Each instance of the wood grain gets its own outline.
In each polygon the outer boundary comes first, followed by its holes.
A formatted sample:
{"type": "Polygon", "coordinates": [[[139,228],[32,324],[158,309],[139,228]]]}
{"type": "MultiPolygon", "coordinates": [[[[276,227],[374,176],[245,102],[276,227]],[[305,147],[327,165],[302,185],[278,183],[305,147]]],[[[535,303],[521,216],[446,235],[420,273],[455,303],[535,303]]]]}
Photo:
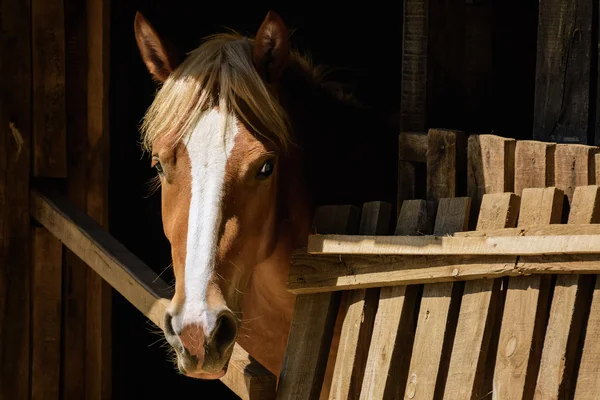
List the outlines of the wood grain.
{"type": "Polygon", "coordinates": [[[437,201],[442,198],[449,198],[458,196],[465,191],[465,166],[466,137],[464,132],[438,129],[431,129],[428,133],[427,164],[427,199],[431,201],[437,201]]]}
{"type": "Polygon", "coordinates": [[[516,142],[515,155],[515,171],[519,171],[519,178],[515,182],[514,192],[520,196],[524,188],[544,188],[554,186],[555,173],[554,168],[554,161],[556,148],[556,144],[529,140],[520,140],[516,142]]]}
{"type": "Polygon", "coordinates": [[[594,165],[595,159],[595,155],[598,151],[597,147],[578,145],[572,145],[558,144],[556,148],[555,157],[555,184],[557,188],[563,190],[570,203],[576,186],[584,186],[595,183],[595,169],[594,165]]]}

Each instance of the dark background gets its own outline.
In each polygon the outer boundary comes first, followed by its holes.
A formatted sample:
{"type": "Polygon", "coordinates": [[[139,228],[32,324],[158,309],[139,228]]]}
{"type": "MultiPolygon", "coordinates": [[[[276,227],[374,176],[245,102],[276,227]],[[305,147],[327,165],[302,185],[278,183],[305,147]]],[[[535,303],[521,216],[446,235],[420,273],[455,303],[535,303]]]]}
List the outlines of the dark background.
{"type": "MultiPolygon", "coordinates": [[[[400,105],[402,30],[402,2],[380,1],[331,3],[323,1],[268,2],[230,2],[130,0],[112,2],[111,19],[110,122],[111,126],[110,225],[111,233],[157,272],[161,272],[170,264],[170,249],[163,235],[160,216],[160,194],[150,195],[148,181],[153,175],[147,156],[142,154],[139,144],[139,124],[157,89],[141,61],[133,33],[135,11],[141,11],[162,35],[185,51],[195,49],[205,35],[223,31],[226,26],[253,37],[269,9],[277,10],[293,33],[292,42],[297,48],[310,51],[315,62],[343,68],[336,77],[353,85],[358,98],[390,120],[397,118],[400,105]]],[[[480,133],[493,133],[518,139],[532,139],[533,104],[537,18],[537,2],[528,0],[505,2],[480,1],[468,6],[465,54],[455,55],[465,58],[466,72],[470,79],[462,92],[450,94],[437,103],[437,109],[428,110],[428,127],[459,129],[480,133]],[[459,101],[465,104],[463,114],[448,113],[443,106],[445,100],[449,105],[459,101]]],[[[114,399],[145,398],[150,399],[190,395],[198,398],[218,393],[219,399],[236,398],[219,382],[206,382],[189,379],[177,374],[159,335],[147,319],[115,292],[113,314],[113,343],[114,399]]],[[[168,283],[173,281],[172,270],[168,269],[161,275],[168,283]]],[[[398,149],[390,148],[389,153],[380,156],[395,159],[398,149]]]]}

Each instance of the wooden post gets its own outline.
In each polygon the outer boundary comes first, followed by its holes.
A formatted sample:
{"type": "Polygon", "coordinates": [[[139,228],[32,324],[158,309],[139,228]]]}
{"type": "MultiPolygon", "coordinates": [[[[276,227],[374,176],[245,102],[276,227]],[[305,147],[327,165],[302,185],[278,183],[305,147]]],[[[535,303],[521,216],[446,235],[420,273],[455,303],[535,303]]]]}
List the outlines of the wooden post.
{"type": "MultiPolygon", "coordinates": [[[[108,227],[108,192],[109,146],[108,94],[109,82],[109,21],[110,9],[108,0],[91,0],[87,2],[88,52],[87,103],[88,162],[86,207],[88,214],[106,228],[108,227]]],[[[88,271],[86,277],[86,347],[85,370],[85,391],[87,399],[104,399],[111,395],[111,310],[112,289],[98,274],[88,271]]]]}
{"type": "Polygon", "coordinates": [[[537,52],[533,138],[538,140],[565,143],[588,144],[588,114],[596,110],[590,110],[590,77],[592,40],[593,0],[542,0],[539,5],[538,39],[537,52]]]}
{"type": "Polygon", "coordinates": [[[30,2],[21,0],[1,0],[0,8],[0,73],[3,78],[0,84],[0,158],[0,294],[0,388],[0,399],[28,399],[30,394],[29,360],[30,356],[30,293],[31,259],[29,203],[30,156],[31,136],[31,45],[30,2]]]}

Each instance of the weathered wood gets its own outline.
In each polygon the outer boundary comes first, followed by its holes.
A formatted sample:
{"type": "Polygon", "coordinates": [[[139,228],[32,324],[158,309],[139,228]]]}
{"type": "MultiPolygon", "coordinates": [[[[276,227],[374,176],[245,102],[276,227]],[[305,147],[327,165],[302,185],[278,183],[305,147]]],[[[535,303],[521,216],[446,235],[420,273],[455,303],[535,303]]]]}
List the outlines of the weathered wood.
{"type": "MultiPolygon", "coordinates": [[[[572,397],[574,371],[580,332],[583,330],[585,303],[589,303],[591,291],[591,285],[587,285],[589,277],[578,275],[559,275],[556,280],[540,365],[534,399],[538,400],[568,398],[572,397]]],[[[568,221],[569,224],[583,224],[600,222],[600,195],[598,186],[584,186],[575,188],[568,221]]]]}
{"type": "Polygon", "coordinates": [[[598,153],[594,155],[595,163],[595,184],[600,184],[600,154],[598,153]]]}
{"type": "MultiPolygon", "coordinates": [[[[575,229],[570,230],[571,234],[559,235],[514,237],[508,236],[486,236],[473,234],[462,236],[384,236],[310,235],[308,243],[307,252],[311,254],[396,255],[520,255],[524,256],[562,254],[596,254],[600,252],[600,237],[595,234],[599,229],[595,226],[588,231],[580,231],[576,225],[575,229]]],[[[516,230],[507,230],[508,234],[516,230]]]]}
{"type": "Polygon", "coordinates": [[[33,101],[34,175],[46,177],[66,177],[67,173],[66,162],[66,122],[65,99],[65,48],[64,9],[63,0],[31,0],[32,47],[33,101]]]}
{"type": "MultiPolygon", "coordinates": [[[[361,400],[384,398],[401,398],[404,392],[412,348],[415,328],[414,315],[418,299],[418,288],[414,286],[397,286],[381,288],[375,319],[360,396],[361,400]]],[[[429,231],[433,224],[435,213],[435,208],[433,204],[418,200],[406,200],[402,206],[402,210],[398,219],[396,229],[396,234],[409,235],[417,235],[422,228],[429,231]]]]}
{"type": "MultiPolygon", "coordinates": [[[[367,354],[369,347],[379,295],[379,289],[360,289],[355,291],[349,291],[342,294],[342,302],[345,306],[341,312],[344,316],[333,374],[332,383],[329,395],[329,399],[340,399],[359,398],[367,359],[367,354]]],[[[391,204],[383,202],[370,202],[363,205],[359,233],[364,234],[385,235],[389,233],[389,224],[391,213],[391,204]]]]}
{"type": "Polygon", "coordinates": [[[401,161],[408,161],[413,162],[426,163],[427,161],[428,135],[424,132],[402,132],[399,136],[399,140],[398,159],[401,161]]]}
{"type": "MultiPolygon", "coordinates": [[[[57,195],[34,190],[31,194],[31,216],[39,222],[51,233],[106,281],[155,324],[162,328],[165,310],[168,306],[172,289],[138,258],[113,238],[93,219],[73,206],[65,199],[57,195]]],[[[265,369],[259,367],[255,361],[250,360],[245,351],[239,348],[233,352],[237,358],[232,358],[227,374],[221,380],[244,399],[248,399],[251,393],[274,393],[276,378],[265,369]],[[234,360],[240,360],[239,364],[234,360]]]]}
{"type": "Polygon", "coordinates": [[[442,282],[451,282],[478,279],[492,279],[509,276],[526,276],[534,274],[600,274],[600,254],[584,255],[556,255],[520,257],[518,261],[516,256],[449,256],[445,255],[425,256],[394,256],[354,255],[341,256],[335,255],[309,255],[298,253],[294,257],[293,266],[288,283],[288,291],[299,294],[366,288],[442,282]]]}
{"type": "Polygon", "coordinates": [[[433,224],[437,207],[436,208],[436,203],[423,200],[404,200],[400,209],[395,231],[395,235],[411,235],[430,234],[433,230],[433,224]]]}
{"type": "MultiPolygon", "coordinates": [[[[64,0],[65,14],[66,68],[66,106],[67,122],[66,126],[67,144],[67,182],[66,188],[68,199],[81,210],[86,210],[88,160],[87,137],[87,38],[86,3],[78,0],[64,0]]],[[[65,249],[63,272],[64,281],[63,290],[63,327],[62,334],[64,342],[70,345],[62,347],[62,367],[61,380],[63,397],[69,399],[84,398],[85,350],[85,311],[86,305],[85,296],[87,265],[69,250],[65,249]]]]}
{"type": "Polygon", "coordinates": [[[577,379],[574,397],[575,400],[591,400],[596,399],[600,390],[600,364],[597,362],[600,358],[600,280],[597,276],[588,319],[586,332],[577,379]]]}
{"type": "MultiPolygon", "coordinates": [[[[566,2],[559,0],[545,0],[539,8],[538,35],[534,108],[534,123],[533,138],[544,141],[586,144],[588,136],[588,118],[590,105],[589,98],[592,38],[593,1],[566,2]]],[[[569,196],[573,194],[565,190],[569,196]]]]}
{"type": "MultiPolygon", "coordinates": [[[[87,113],[88,156],[86,209],[89,215],[107,229],[108,222],[109,124],[108,116],[109,104],[109,65],[110,9],[108,0],[88,0],[87,4],[88,56],[87,113]]],[[[85,369],[85,391],[87,399],[104,399],[111,394],[111,353],[111,288],[101,277],[88,270],[86,276],[86,346],[85,369]]]]}
{"type": "Polygon", "coordinates": [[[550,188],[527,188],[522,190],[522,203],[519,221],[519,226],[531,226],[547,224],[559,224],[560,222],[564,196],[564,192],[556,188],[552,187],[550,188]]]}
{"type": "MultiPolygon", "coordinates": [[[[451,355],[448,376],[443,396],[444,399],[470,399],[477,394],[479,386],[484,375],[484,370],[488,356],[488,350],[499,303],[500,280],[478,280],[466,282],[462,299],[454,344],[451,355]]],[[[515,226],[518,213],[520,198],[512,193],[484,194],[477,225],[477,229],[495,229],[511,227],[515,226]]]]}
{"type": "Polygon", "coordinates": [[[30,352],[30,299],[31,255],[29,209],[30,153],[31,139],[31,93],[32,89],[31,74],[32,51],[31,40],[31,15],[30,2],[21,0],[1,0],[0,5],[0,73],[3,77],[0,81],[0,399],[28,399],[30,395],[30,370],[29,366],[30,352]]]}
{"type": "MultiPolygon", "coordinates": [[[[335,324],[340,301],[339,293],[319,293],[315,294],[297,296],[296,303],[277,391],[277,399],[310,399],[317,398],[321,392],[335,324]]],[[[317,231],[355,233],[358,229],[358,208],[351,206],[327,206],[318,208],[315,214],[314,225],[317,231]]]]}
{"type": "Polygon", "coordinates": [[[544,188],[554,186],[555,173],[554,164],[556,144],[536,141],[522,140],[516,141],[515,156],[515,170],[516,174],[514,186],[514,192],[520,196],[524,188],[544,188]]]}
{"type": "Polygon", "coordinates": [[[31,387],[32,399],[36,400],[43,399],[59,399],[60,380],[61,328],[62,274],[62,243],[44,228],[33,228],[33,238],[32,313],[32,340],[31,387]]]}
{"type": "MultiPolygon", "coordinates": [[[[435,283],[424,286],[409,371],[405,394],[405,398],[414,399],[433,399],[436,392],[444,387],[438,387],[438,382],[443,380],[445,373],[445,361],[451,348],[458,308],[457,300],[460,300],[460,286],[453,283],[435,283]]],[[[447,234],[467,229],[470,206],[470,198],[456,198],[452,199],[440,199],[434,230],[437,235],[447,234]]]]}
{"type": "Polygon", "coordinates": [[[400,131],[425,131],[426,125],[427,91],[427,78],[429,14],[429,2],[421,0],[407,0],[404,4],[404,10],[402,28],[402,62],[400,99],[401,103],[400,126],[400,131]]]}
{"type": "Polygon", "coordinates": [[[467,192],[468,196],[472,197],[478,209],[478,207],[484,194],[495,193],[512,192],[514,187],[515,163],[515,140],[493,135],[471,135],[468,140],[468,177],[467,192]]]}
{"type": "Polygon", "coordinates": [[[563,191],[571,202],[574,191],[576,186],[584,186],[595,183],[595,155],[598,151],[597,147],[586,146],[582,145],[570,145],[560,144],[556,146],[555,159],[555,186],[563,191]]]}
{"type": "MultiPolygon", "coordinates": [[[[527,399],[532,397],[538,370],[543,340],[543,329],[547,317],[550,285],[550,279],[546,276],[534,275],[525,277],[513,277],[509,279],[504,310],[500,332],[493,382],[494,396],[498,399],[527,399]]],[[[518,224],[522,227],[523,221],[532,221],[532,216],[525,214],[530,210],[542,206],[546,208],[542,214],[548,219],[539,222],[553,221],[563,211],[551,201],[542,202],[544,198],[555,198],[555,196],[547,196],[547,189],[530,189],[524,191],[521,206],[521,211],[518,224]]],[[[536,215],[540,215],[536,210],[536,215]]]]}
{"type": "Polygon", "coordinates": [[[436,129],[431,129],[428,133],[427,164],[427,199],[433,201],[437,201],[442,198],[449,198],[457,196],[464,192],[465,178],[465,163],[466,137],[464,132],[436,129]]]}

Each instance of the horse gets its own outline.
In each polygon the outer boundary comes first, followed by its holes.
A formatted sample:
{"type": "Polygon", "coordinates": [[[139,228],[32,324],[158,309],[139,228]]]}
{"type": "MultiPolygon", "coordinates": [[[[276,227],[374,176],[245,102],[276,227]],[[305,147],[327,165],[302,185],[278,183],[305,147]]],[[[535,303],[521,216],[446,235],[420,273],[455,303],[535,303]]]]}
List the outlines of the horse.
{"type": "Polygon", "coordinates": [[[253,39],[231,31],[205,37],[199,47],[184,55],[164,40],[146,18],[138,11],[134,24],[135,37],[143,61],[159,88],[141,123],[142,147],[150,156],[160,182],[161,212],[164,234],[170,243],[175,279],[175,292],[164,318],[164,336],[176,354],[177,370],[191,378],[218,379],[226,373],[235,341],[259,362],[279,378],[296,297],[286,289],[292,251],[306,246],[315,208],[318,204],[359,204],[371,200],[392,200],[396,192],[396,158],[384,156],[397,147],[397,135],[381,135],[387,126],[337,83],[326,79],[328,69],[314,65],[309,57],[292,48],[288,28],[277,12],[269,11],[253,39]]]}

